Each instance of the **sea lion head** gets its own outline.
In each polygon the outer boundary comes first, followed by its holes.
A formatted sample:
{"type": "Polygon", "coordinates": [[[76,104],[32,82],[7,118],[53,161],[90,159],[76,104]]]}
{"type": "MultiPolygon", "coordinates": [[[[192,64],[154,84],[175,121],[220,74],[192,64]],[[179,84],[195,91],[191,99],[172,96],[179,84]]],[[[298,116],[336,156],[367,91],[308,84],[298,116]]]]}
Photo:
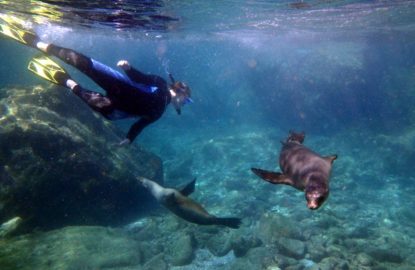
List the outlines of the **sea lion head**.
{"type": "Polygon", "coordinates": [[[322,184],[312,184],[314,185],[307,186],[305,191],[305,195],[307,203],[307,207],[312,210],[315,210],[319,208],[325,201],[328,197],[329,193],[328,187],[322,184]]]}
{"type": "Polygon", "coordinates": [[[286,143],[292,143],[292,142],[296,143],[301,144],[303,143],[305,138],[305,133],[303,132],[299,133],[293,132],[295,131],[290,131],[289,134],[288,138],[286,139],[286,143]]]}
{"type": "Polygon", "coordinates": [[[148,189],[149,187],[150,189],[151,182],[147,179],[143,177],[137,177],[137,179],[139,182],[140,183],[141,183],[143,187],[148,189]]]}

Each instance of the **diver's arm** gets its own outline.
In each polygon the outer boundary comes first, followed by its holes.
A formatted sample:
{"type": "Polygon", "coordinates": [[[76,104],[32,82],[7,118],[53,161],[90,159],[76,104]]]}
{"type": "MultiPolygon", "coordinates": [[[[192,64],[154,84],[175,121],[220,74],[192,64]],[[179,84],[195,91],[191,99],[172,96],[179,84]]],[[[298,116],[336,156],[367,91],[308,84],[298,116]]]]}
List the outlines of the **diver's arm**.
{"type": "Polygon", "coordinates": [[[157,76],[153,75],[148,75],[141,72],[130,65],[128,61],[124,60],[120,60],[117,64],[118,67],[122,68],[128,77],[132,80],[138,83],[140,83],[148,85],[153,85],[157,83],[157,80],[162,79],[157,76]]]}
{"type": "Polygon", "coordinates": [[[135,123],[131,126],[128,133],[126,137],[127,141],[128,139],[131,144],[134,140],[141,132],[144,128],[155,121],[155,119],[145,118],[147,117],[142,117],[135,123]]]}
{"type": "Polygon", "coordinates": [[[155,84],[154,75],[148,75],[143,73],[139,71],[133,67],[129,68],[131,69],[125,71],[126,75],[132,80],[136,82],[148,85],[155,84]]]}

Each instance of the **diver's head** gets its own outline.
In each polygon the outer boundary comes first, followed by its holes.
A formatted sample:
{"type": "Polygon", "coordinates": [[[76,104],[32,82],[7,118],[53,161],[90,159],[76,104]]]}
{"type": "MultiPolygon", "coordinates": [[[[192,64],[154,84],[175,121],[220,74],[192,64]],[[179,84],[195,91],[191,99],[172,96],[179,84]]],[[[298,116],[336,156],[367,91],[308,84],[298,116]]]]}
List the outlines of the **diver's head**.
{"type": "Polygon", "coordinates": [[[188,103],[192,103],[193,101],[191,98],[191,91],[189,86],[188,86],[184,83],[180,81],[177,81],[170,85],[170,90],[172,101],[172,103],[176,111],[180,116],[181,112],[181,107],[186,104],[188,103]]]}

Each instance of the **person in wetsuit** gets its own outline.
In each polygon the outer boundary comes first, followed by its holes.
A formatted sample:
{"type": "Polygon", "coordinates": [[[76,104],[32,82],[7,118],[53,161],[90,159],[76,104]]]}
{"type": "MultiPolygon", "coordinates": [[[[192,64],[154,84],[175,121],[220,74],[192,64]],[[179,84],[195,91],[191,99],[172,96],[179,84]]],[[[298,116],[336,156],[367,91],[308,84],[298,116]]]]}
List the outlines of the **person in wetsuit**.
{"type": "Polygon", "coordinates": [[[131,117],[141,117],[131,126],[125,139],[121,141],[119,145],[131,144],[143,129],[160,118],[163,114],[168,104],[172,103],[176,111],[180,115],[182,106],[187,103],[192,102],[190,88],[184,83],[179,81],[175,81],[170,73],[169,76],[172,84],[169,84],[162,78],[156,75],[148,75],[141,72],[131,66],[126,60],[122,60],[117,63],[117,66],[124,69],[125,75],[93,59],[73,50],[42,42],[37,36],[31,33],[27,32],[23,37],[27,45],[34,47],[49,55],[55,56],[68,64],[73,66],[88,76],[102,88],[106,91],[106,95],[85,89],[71,78],[67,73],[58,73],[56,79],[60,85],[68,87],[94,110],[100,113],[106,118],[110,120],[114,120],[123,119],[131,117]]]}

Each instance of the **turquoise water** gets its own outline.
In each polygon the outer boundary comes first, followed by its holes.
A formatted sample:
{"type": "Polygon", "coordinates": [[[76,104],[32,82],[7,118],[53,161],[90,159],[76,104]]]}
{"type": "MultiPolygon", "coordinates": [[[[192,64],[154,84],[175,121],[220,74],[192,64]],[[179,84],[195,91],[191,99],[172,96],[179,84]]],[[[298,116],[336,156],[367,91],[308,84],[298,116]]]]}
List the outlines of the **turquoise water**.
{"type": "MultiPolygon", "coordinates": [[[[52,141],[66,136],[65,126],[95,114],[94,120],[84,120],[94,137],[81,140],[99,154],[91,159],[117,156],[117,176],[135,175],[131,163],[146,163],[132,153],[139,148],[153,153],[161,159],[164,186],[177,187],[197,177],[196,191],[190,196],[205,206],[209,212],[218,216],[236,216],[243,219],[243,226],[236,230],[215,226],[198,226],[182,220],[157,205],[136,216],[126,217],[115,225],[92,222],[87,211],[82,222],[47,228],[29,226],[0,241],[0,269],[415,269],[415,236],[413,207],[415,151],[415,1],[252,1],[100,1],[92,2],[34,1],[29,5],[24,1],[1,1],[2,11],[22,16],[43,40],[79,51],[115,68],[119,59],[126,59],[140,70],[167,78],[167,71],[190,85],[194,103],[184,107],[180,117],[169,107],[160,120],[145,129],[130,148],[120,150],[111,146],[123,138],[132,121],[107,122],[66,90],[42,81],[26,70],[27,62],[38,52],[6,38],[0,37],[0,99],[7,105],[0,106],[1,139],[0,156],[2,191],[6,194],[11,182],[21,180],[18,170],[9,173],[11,155],[15,164],[21,163],[21,172],[27,165],[25,156],[35,151],[43,159],[34,165],[30,175],[36,175],[40,167],[53,171],[54,153],[60,151],[59,144],[40,142],[40,136],[26,136],[36,144],[51,145],[36,151],[13,142],[21,142],[19,135],[8,136],[8,126],[26,115],[35,119],[42,114],[28,106],[48,96],[53,100],[69,101],[67,106],[49,107],[52,113],[62,114],[68,122],[60,122],[52,141]],[[305,145],[323,155],[337,154],[330,182],[330,197],[320,209],[313,211],[306,208],[304,194],[288,186],[272,185],[261,180],[249,170],[256,167],[277,171],[281,143],[291,130],[306,131],[305,145]],[[39,85],[41,94],[22,100],[13,89],[32,89],[39,85]],[[25,102],[24,113],[17,114],[20,102],[25,102]],[[109,126],[116,137],[100,125],[109,126]],[[14,118],[2,117],[15,114],[14,118]]],[[[102,90],[77,70],[65,65],[69,73],[88,89],[102,90]]],[[[6,221],[14,216],[2,204],[2,219],[6,221]]],[[[54,221],[60,213],[49,211],[45,223],[54,221]]],[[[70,164],[78,152],[74,151],[60,162],[70,164]]],[[[99,198],[110,201],[116,197],[104,192],[99,198]]],[[[22,125],[22,133],[30,132],[31,122],[22,125]]],[[[70,199],[57,190],[53,196],[70,199]]],[[[35,205],[48,204],[46,200],[35,205]]]]}

